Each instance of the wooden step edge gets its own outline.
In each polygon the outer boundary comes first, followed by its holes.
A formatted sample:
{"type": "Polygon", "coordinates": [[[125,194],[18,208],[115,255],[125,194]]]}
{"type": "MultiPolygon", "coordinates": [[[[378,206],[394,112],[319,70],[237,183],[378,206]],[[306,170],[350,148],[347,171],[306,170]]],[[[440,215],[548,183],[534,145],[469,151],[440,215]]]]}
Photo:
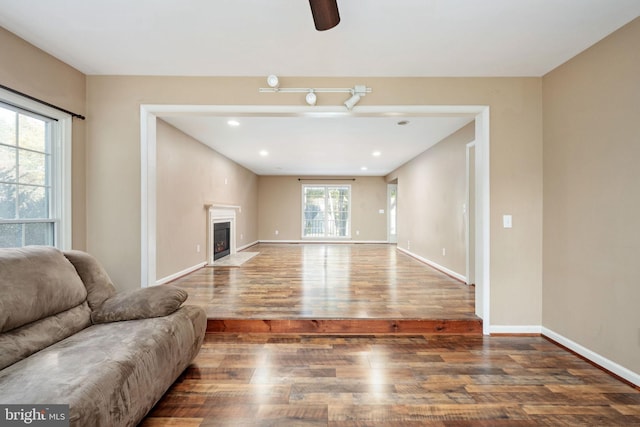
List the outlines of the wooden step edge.
{"type": "Polygon", "coordinates": [[[472,335],[482,334],[482,320],[478,319],[352,319],[274,319],[270,320],[262,319],[208,319],[207,326],[207,333],[302,333],[329,334],[439,334],[472,335]]]}

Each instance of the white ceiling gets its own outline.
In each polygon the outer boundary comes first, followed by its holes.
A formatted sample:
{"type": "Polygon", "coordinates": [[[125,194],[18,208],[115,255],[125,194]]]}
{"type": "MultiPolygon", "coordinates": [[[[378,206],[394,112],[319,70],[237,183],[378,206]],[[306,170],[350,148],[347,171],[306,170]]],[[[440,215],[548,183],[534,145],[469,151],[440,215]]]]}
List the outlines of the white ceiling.
{"type": "Polygon", "coordinates": [[[473,120],[473,117],[433,117],[424,116],[402,117],[390,117],[380,116],[370,117],[330,114],[316,114],[312,116],[243,117],[194,115],[166,117],[162,119],[209,146],[218,152],[260,175],[335,175],[350,176],[357,175],[382,176],[387,174],[473,120]],[[227,121],[233,118],[240,123],[235,127],[229,126],[227,121]],[[398,125],[402,120],[409,122],[405,125],[398,125]],[[263,150],[269,154],[260,155],[263,150]],[[377,151],[379,156],[372,155],[377,151]]]}
{"type": "Polygon", "coordinates": [[[315,31],[308,1],[301,0],[0,0],[0,25],[87,74],[218,76],[259,76],[273,73],[282,76],[541,76],[639,15],[639,0],[338,0],[341,22],[336,28],[323,32],[315,31]]]}
{"type": "MultiPolygon", "coordinates": [[[[337,27],[321,33],[315,30],[307,0],[0,0],[0,25],[88,75],[264,76],[272,74],[291,76],[541,76],[640,15],[640,0],[338,0],[341,22],[337,27]]],[[[227,117],[184,117],[164,118],[181,129],[258,173],[280,174],[383,175],[468,122],[470,118],[413,117],[409,126],[398,127],[392,118],[369,118],[346,116],[279,118],[245,117],[238,128],[230,129],[226,124],[227,117]],[[268,157],[255,157],[262,148],[270,152],[268,157]],[[371,158],[371,151],[382,150],[380,158],[371,158]],[[333,153],[340,151],[340,161],[333,153]],[[365,174],[359,167],[368,166],[365,174]]]]}

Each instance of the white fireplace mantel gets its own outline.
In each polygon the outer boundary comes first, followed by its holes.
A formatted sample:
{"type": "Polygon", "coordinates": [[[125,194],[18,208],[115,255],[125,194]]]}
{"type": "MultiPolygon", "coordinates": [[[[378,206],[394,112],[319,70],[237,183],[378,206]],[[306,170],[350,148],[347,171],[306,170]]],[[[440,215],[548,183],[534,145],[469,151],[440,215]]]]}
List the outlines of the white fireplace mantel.
{"type": "Polygon", "coordinates": [[[236,210],[241,213],[241,206],[237,205],[224,204],[213,202],[205,202],[204,207],[210,211],[213,209],[231,209],[236,210]]]}
{"type": "Polygon", "coordinates": [[[214,251],[213,247],[214,243],[214,223],[230,222],[230,254],[236,254],[236,212],[241,212],[241,207],[236,205],[229,205],[214,203],[207,203],[203,206],[208,209],[207,234],[207,257],[208,265],[213,265],[214,261],[214,251]]]}

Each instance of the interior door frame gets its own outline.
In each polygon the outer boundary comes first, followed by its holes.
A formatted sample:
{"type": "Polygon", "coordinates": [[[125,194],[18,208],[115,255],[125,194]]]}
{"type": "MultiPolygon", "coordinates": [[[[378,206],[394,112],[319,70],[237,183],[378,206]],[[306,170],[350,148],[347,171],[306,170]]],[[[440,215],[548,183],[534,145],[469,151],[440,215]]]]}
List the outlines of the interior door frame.
{"type": "Polygon", "coordinates": [[[387,186],[387,242],[393,244],[397,243],[397,217],[398,217],[397,213],[398,205],[397,193],[398,183],[388,183],[387,186]],[[396,212],[395,219],[396,223],[395,226],[396,232],[393,236],[391,233],[392,220],[391,215],[391,190],[395,187],[396,193],[396,205],[395,203],[396,212]]]}
{"type": "MultiPolygon", "coordinates": [[[[466,169],[465,167],[466,178],[465,185],[466,185],[465,208],[465,233],[466,281],[468,285],[475,284],[475,271],[476,267],[474,261],[472,264],[472,253],[474,254],[473,259],[475,261],[475,247],[472,247],[470,238],[471,234],[471,218],[475,211],[476,206],[472,206],[471,199],[471,187],[472,183],[471,166],[471,151],[473,148],[474,152],[473,158],[475,161],[475,140],[466,145],[466,169]]],[[[475,173],[473,177],[474,195],[474,200],[476,194],[475,181],[475,173]]],[[[474,229],[477,227],[474,214],[474,229]]],[[[474,161],[474,171],[476,166],[474,161]]]]}
{"type": "Polygon", "coordinates": [[[264,116],[269,115],[320,117],[324,115],[348,115],[373,117],[422,116],[465,116],[475,119],[476,163],[476,292],[475,298],[476,315],[483,319],[483,333],[489,336],[491,328],[490,287],[490,107],[486,105],[398,105],[356,106],[350,111],[345,110],[343,106],[313,106],[237,105],[198,105],[140,104],[141,194],[141,282],[143,287],[156,285],[156,119],[173,115],[195,114],[264,116]]]}

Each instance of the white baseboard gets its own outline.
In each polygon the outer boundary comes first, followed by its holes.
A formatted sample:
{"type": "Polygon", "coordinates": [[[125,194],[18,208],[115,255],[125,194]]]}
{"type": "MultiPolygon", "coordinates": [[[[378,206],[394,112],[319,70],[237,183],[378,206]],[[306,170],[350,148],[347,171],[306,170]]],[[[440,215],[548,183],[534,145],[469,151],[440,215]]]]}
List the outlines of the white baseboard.
{"type": "Polygon", "coordinates": [[[358,240],[259,240],[258,243],[281,243],[304,244],[313,244],[317,243],[328,244],[386,244],[390,242],[386,241],[376,241],[368,240],[364,241],[358,240]]]}
{"type": "Polygon", "coordinates": [[[577,343],[545,327],[541,327],[543,335],[564,346],[603,368],[628,381],[636,386],[640,387],[640,374],[636,373],[577,343]]]}
{"type": "Polygon", "coordinates": [[[241,251],[257,244],[261,242],[257,240],[253,242],[236,248],[236,251],[241,251]]]}
{"type": "Polygon", "coordinates": [[[541,326],[537,325],[490,325],[489,330],[490,334],[541,334],[542,330],[541,326]]]}
{"type": "Polygon", "coordinates": [[[176,273],[157,280],[153,286],[161,285],[169,282],[190,273],[207,265],[206,261],[205,261],[176,273]]]}
{"type": "Polygon", "coordinates": [[[467,278],[463,275],[453,271],[432,261],[418,255],[410,251],[403,248],[398,247],[397,249],[418,260],[440,271],[465,283],[467,282],[467,278]]]}

